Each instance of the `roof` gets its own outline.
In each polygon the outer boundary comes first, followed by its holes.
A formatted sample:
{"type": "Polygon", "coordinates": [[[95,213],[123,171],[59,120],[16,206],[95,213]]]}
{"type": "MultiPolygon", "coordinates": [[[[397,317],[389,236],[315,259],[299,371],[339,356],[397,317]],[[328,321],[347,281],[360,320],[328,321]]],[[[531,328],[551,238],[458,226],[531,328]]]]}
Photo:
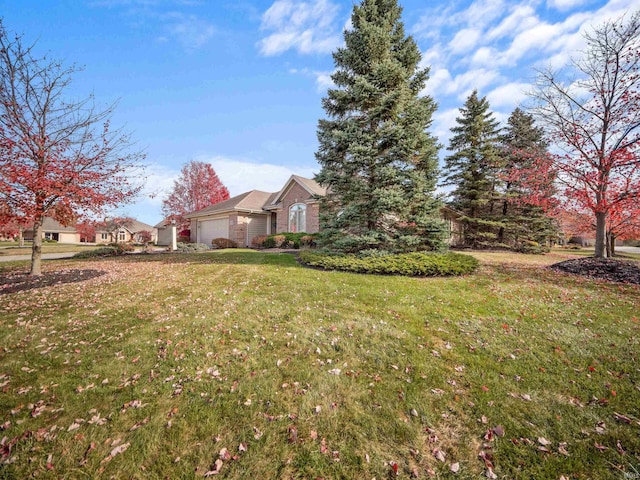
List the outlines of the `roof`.
{"type": "Polygon", "coordinates": [[[325,196],[327,192],[327,189],[323,187],[312,179],[310,179],[296,175],[292,175],[281,190],[275,194],[273,198],[263,207],[266,209],[273,209],[278,207],[282,199],[281,197],[285,195],[291,185],[294,181],[301,185],[311,196],[325,196]]]}
{"type": "Polygon", "coordinates": [[[322,196],[326,195],[327,189],[323,187],[313,180],[293,174],[287,181],[281,191],[271,193],[257,190],[252,190],[200,210],[185,215],[185,218],[191,218],[237,211],[253,213],[261,213],[277,207],[281,199],[280,197],[287,191],[292,182],[297,182],[312,195],[317,196],[322,196]]]}
{"type": "Polygon", "coordinates": [[[240,211],[256,213],[263,211],[263,206],[276,194],[257,190],[252,190],[213,205],[189,214],[184,217],[189,218],[196,217],[220,213],[234,211],[240,211]]]}
{"type": "Polygon", "coordinates": [[[143,231],[147,231],[151,232],[155,227],[152,226],[134,219],[133,220],[126,228],[130,231],[130,232],[135,233],[143,231]]]}
{"type": "Polygon", "coordinates": [[[50,232],[76,232],[76,228],[75,225],[69,226],[64,226],[54,219],[50,217],[45,217],[43,221],[43,231],[50,232]]]}

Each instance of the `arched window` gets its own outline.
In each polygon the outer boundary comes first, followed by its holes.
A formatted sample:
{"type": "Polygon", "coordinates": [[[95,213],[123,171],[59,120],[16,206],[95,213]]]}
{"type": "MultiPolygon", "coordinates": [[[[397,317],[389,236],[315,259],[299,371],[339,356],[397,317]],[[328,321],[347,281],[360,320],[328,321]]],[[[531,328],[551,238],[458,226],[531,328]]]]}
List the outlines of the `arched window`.
{"type": "Polygon", "coordinates": [[[306,228],[306,205],[298,203],[291,206],[289,210],[289,225],[288,232],[304,232],[306,228]]]}

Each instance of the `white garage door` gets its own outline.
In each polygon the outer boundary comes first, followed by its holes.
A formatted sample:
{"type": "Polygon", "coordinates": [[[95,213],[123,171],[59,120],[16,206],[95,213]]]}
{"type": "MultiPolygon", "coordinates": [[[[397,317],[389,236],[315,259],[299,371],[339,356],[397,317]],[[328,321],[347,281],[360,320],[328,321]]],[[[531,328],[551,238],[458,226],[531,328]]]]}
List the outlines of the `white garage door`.
{"type": "Polygon", "coordinates": [[[223,219],[209,220],[199,222],[198,237],[199,235],[198,242],[210,245],[212,240],[216,238],[229,238],[229,222],[228,218],[221,218],[223,219]]]}

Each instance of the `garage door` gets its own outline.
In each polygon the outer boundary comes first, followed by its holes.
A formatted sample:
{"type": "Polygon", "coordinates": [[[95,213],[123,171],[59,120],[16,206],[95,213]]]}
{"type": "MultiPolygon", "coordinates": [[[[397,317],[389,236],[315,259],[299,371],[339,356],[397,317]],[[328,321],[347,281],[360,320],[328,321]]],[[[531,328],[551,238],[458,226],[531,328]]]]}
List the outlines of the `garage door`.
{"type": "Polygon", "coordinates": [[[247,233],[247,245],[250,246],[251,245],[251,241],[254,237],[267,234],[268,217],[265,215],[250,215],[247,219],[248,224],[247,233]]]}
{"type": "Polygon", "coordinates": [[[229,221],[227,217],[220,219],[203,221],[199,222],[198,237],[198,242],[210,245],[212,240],[216,238],[229,238],[229,221]]]}

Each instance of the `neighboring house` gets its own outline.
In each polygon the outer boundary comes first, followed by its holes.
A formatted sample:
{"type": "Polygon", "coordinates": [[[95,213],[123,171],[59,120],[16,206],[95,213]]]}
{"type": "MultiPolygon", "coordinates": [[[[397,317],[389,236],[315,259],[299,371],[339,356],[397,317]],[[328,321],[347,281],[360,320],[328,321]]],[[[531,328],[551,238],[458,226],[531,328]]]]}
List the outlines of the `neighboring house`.
{"type": "MultiPolygon", "coordinates": [[[[43,222],[43,240],[56,241],[60,243],[68,243],[72,244],[81,243],[80,233],[77,232],[75,225],[69,226],[64,226],[52,218],[46,216],[43,222]]],[[[33,240],[34,233],[33,228],[23,231],[23,238],[26,240],[33,240]]]]}
{"type": "Polygon", "coordinates": [[[100,244],[119,243],[143,243],[142,232],[149,232],[151,235],[151,242],[156,242],[157,238],[157,229],[153,226],[134,220],[114,230],[108,231],[100,228],[96,229],[96,243],[100,244]]]}
{"type": "Polygon", "coordinates": [[[272,193],[253,190],[184,216],[190,220],[191,242],[210,244],[214,238],[226,238],[234,241],[241,246],[250,246],[252,239],[257,236],[283,232],[296,232],[317,233],[319,229],[319,197],[326,195],[326,190],[313,180],[298,176],[293,174],[279,192],[272,193]]]}

